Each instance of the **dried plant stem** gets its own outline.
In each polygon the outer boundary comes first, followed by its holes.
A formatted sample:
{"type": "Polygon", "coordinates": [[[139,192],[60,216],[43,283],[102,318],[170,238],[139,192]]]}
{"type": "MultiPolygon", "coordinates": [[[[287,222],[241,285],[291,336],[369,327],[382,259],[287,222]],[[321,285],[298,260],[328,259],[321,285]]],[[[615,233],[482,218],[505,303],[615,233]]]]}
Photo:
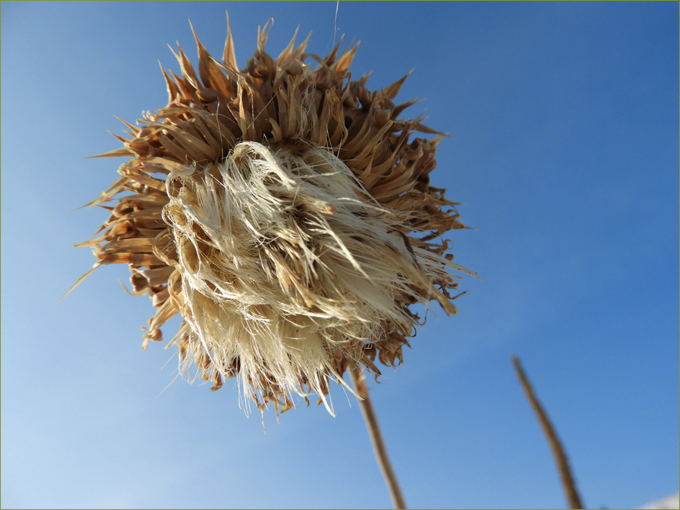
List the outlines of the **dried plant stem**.
{"type": "Polygon", "coordinates": [[[535,413],[553,454],[557,467],[565,494],[571,509],[580,509],[584,508],[579,495],[576,489],[575,484],[566,455],[553,427],[541,405],[537,399],[529,382],[524,372],[517,356],[513,356],[512,360],[518,377],[529,402],[535,413]]]}
{"type": "Polygon", "coordinates": [[[351,368],[350,372],[353,384],[358,394],[363,400],[359,401],[362,413],[366,423],[374,450],[375,455],[389,489],[393,504],[396,509],[407,509],[406,505],[397,479],[389,459],[379,426],[376,415],[369,397],[367,386],[365,382],[365,377],[356,365],[351,368]]]}

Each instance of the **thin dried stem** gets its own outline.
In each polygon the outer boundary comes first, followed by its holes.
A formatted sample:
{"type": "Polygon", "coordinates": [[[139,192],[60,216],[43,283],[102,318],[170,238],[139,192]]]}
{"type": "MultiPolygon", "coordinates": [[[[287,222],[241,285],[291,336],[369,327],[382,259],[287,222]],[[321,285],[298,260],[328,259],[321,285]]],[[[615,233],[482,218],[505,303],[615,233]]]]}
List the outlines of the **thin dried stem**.
{"type": "Polygon", "coordinates": [[[365,382],[365,377],[355,364],[350,371],[352,382],[358,394],[363,400],[359,401],[362,413],[366,423],[374,450],[375,455],[387,484],[395,509],[407,509],[406,505],[397,479],[389,459],[379,426],[376,415],[369,397],[367,386],[365,382]]]}
{"type": "Polygon", "coordinates": [[[536,397],[517,356],[513,356],[512,359],[516,373],[529,402],[535,413],[553,454],[557,467],[564,492],[571,509],[580,509],[584,508],[576,488],[575,484],[565,452],[545,412],[536,397]]]}

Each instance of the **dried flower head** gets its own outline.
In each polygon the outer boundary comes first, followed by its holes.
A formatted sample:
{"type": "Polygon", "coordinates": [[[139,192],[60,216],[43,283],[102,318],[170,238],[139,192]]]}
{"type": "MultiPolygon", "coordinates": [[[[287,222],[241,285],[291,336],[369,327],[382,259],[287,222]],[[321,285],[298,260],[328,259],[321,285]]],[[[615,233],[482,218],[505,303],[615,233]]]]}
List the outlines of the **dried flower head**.
{"type": "Polygon", "coordinates": [[[150,340],[162,341],[161,326],[179,312],[184,320],[171,343],[179,346],[182,372],[193,361],[204,379],[211,380],[216,391],[227,378],[239,377],[244,395],[252,397],[261,410],[271,401],[278,411],[291,409],[293,392],[305,398],[314,390],[330,411],[328,380],[342,381],[342,375],[352,362],[380,375],[375,359],[388,366],[399,365],[407,338],[414,335],[419,318],[409,307],[416,303],[439,302],[448,315],[456,312],[450,292],[459,285],[446,269],[473,273],[452,262],[446,239],[437,244],[434,240],[451,229],[464,228],[453,203],[444,198],[444,190],[430,186],[429,173],[435,168],[435,149],[444,135],[420,124],[422,119],[397,120],[403,110],[417,101],[396,105],[393,101],[406,77],[384,89],[371,92],[366,87],[368,75],[353,81],[348,70],[358,46],[338,54],[339,45],[324,59],[305,53],[307,40],[295,48],[295,37],[276,60],[265,52],[268,26],[258,32],[258,48],[245,69],[238,70],[230,29],[222,62],[213,59],[196,36],[199,56],[198,76],[180,47],[176,55],[183,75],[169,75],[161,68],[167,83],[170,104],[128,127],[123,148],[101,155],[132,157],[118,169],[120,179],[90,206],[117,200],[109,218],[90,241],[76,245],[92,247],[98,263],[79,282],[102,264],[128,263],[134,295],[148,294],[157,310],[145,330],[143,349],[150,340]],[[440,136],[430,140],[410,137],[416,131],[440,136]],[[304,62],[311,57],[319,65],[314,69],[304,62]]]}

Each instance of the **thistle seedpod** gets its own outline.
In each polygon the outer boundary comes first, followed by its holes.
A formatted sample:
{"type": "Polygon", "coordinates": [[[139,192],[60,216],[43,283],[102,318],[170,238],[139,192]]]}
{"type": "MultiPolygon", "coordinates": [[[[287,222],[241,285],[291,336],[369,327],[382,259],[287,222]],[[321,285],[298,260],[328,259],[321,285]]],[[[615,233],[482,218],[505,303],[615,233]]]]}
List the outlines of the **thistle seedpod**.
{"type": "Polygon", "coordinates": [[[394,367],[402,361],[402,348],[414,334],[420,318],[409,308],[416,303],[439,302],[447,314],[456,313],[451,292],[459,285],[447,269],[475,274],[452,262],[447,241],[434,241],[450,229],[465,228],[443,190],[430,186],[429,174],[435,167],[435,151],[444,135],[421,124],[422,119],[399,120],[401,112],[416,101],[395,105],[394,101],[406,77],[379,91],[366,89],[367,76],[352,81],[349,68],[358,46],[339,53],[339,45],[325,58],[305,53],[307,40],[295,47],[295,37],[276,60],[264,51],[269,27],[259,30],[257,49],[245,69],[238,70],[230,29],[222,62],[215,60],[196,37],[199,57],[198,75],[180,47],[177,54],[182,76],[162,70],[169,94],[169,105],[128,126],[130,138],[119,137],[124,147],[100,156],[132,158],[119,168],[120,179],[90,206],[116,201],[109,218],[90,241],[76,245],[92,247],[98,262],[81,280],[102,264],[128,263],[134,295],[148,294],[157,310],[145,329],[143,348],[149,340],[162,341],[161,326],[178,313],[184,320],[170,344],[178,344],[182,372],[193,362],[215,391],[229,378],[238,376],[244,396],[252,397],[262,411],[271,401],[278,411],[291,409],[293,393],[305,398],[314,390],[330,411],[329,380],[341,382],[344,371],[354,362],[379,375],[375,361],[394,367]],[[412,137],[415,131],[436,136],[432,139],[412,137]]]}

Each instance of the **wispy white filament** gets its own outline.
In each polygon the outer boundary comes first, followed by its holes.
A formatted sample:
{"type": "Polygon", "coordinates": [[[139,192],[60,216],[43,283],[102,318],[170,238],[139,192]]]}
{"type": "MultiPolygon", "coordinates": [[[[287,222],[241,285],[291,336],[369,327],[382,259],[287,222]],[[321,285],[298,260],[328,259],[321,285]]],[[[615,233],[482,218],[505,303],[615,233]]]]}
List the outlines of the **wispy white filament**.
{"type": "Polygon", "coordinates": [[[287,392],[304,395],[300,375],[306,376],[310,387],[321,396],[326,375],[335,375],[329,353],[339,351],[359,361],[356,346],[380,340],[391,329],[409,333],[415,322],[395,297],[410,296],[421,302],[438,299],[453,308],[430,283],[435,275],[441,276],[448,261],[426,250],[412,249],[399,231],[402,220],[368,196],[347,166],[327,149],[308,145],[272,147],[253,142],[239,143],[224,161],[198,169],[193,165],[171,173],[166,181],[170,201],[163,211],[174,236],[188,321],[191,330],[190,341],[207,352],[214,366],[225,375],[234,359],[239,358],[243,392],[266,391],[268,384],[276,384],[287,392]]]}

